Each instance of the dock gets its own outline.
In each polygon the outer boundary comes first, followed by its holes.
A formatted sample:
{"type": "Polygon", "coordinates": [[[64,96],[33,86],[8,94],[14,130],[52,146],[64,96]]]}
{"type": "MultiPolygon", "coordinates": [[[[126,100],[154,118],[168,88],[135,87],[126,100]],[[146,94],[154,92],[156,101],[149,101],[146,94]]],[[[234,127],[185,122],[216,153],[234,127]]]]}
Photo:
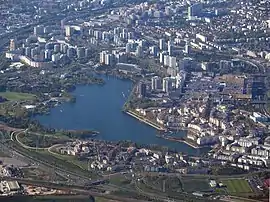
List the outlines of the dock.
{"type": "Polygon", "coordinates": [[[186,138],[182,137],[176,137],[178,138],[168,135],[157,135],[159,134],[155,135],[160,138],[165,139],[171,141],[179,142],[184,143],[192,147],[192,148],[196,149],[205,148],[198,145],[194,142],[188,141],[186,138]]]}
{"type": "Polygon", "coordinates": [[[141,116],[134,112],[130,110],[124,112],[131,116],[139,120],[139,121],[143,122],[156,129],[163,132],[166,132],[167,130],[166,128],[161,126],[146,118],[141,116]]]}

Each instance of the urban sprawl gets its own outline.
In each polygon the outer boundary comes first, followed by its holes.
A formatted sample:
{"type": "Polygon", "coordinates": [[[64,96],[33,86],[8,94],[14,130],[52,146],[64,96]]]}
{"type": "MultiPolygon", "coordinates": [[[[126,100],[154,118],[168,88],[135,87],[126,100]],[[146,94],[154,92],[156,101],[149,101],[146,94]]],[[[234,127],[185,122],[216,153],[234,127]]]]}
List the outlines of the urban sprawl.
{"type": "Polygon", "coordinates": [[[270,185],[269,161],[270,153],[270,81],[270,2],[266,0],[255,1],[231,0],[171,1],[87,0],[77,1],[63,0],[57,1],[15,0],[1,3],[0,8],[1,34],[0,81],[1,158],[1,174],[0,192],[2,196],[11,195],[87,195],[93,201],[94,197],[118,201],[184,201],[188,199],[192,201],[259,201],[268,199],[268,189],[270,185]],[[129,141],[110,142],[93,138],[99,135],[99,131],[70,131],[47,128],[31,118],[35,115],[49,113],[50,108],[67,101],[76,102],[76,98],[71,93],[78,84],[106,85],[99,74],[104,74],[122,79],[129,79],[134,83],[130,94],[121,93],[126,102],[123,107],[123,112],[156,129],[158,138],[178,144],[186,144],[198,150],[198,155],[192,155],[156,145],[141,145],[129,141]],[[79,138],[91,133],[88,139],[79,138]]]}

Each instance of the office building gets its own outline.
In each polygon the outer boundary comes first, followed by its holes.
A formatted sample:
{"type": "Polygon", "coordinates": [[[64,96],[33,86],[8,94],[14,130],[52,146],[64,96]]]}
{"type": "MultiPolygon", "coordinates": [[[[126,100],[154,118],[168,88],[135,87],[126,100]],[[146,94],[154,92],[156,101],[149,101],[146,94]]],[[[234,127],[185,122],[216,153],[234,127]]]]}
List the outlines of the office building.
{"type": "Polygon", "coordinates": [[[139,97],[142,98],[146,97],[146,84],[142,82],[140,82],[138,86],[138,92],[139,90],[138,94],[139,92],[139,97]]]}
{"type": "Polygon", "coordinates": [[[173,13],[173,12],[170,6],[166,6],[165,9],[165,13],[167,16],[171,16],[173,13]]]}
{"type": "Polygon", "coordinates": [[[45,27],[44,28],[44,34],[48,34],[52,32],[52,27],[51,26],[47,26],[45,27]]]}
{"type": "Polygon", "coordinates": [[[39,26],[35,26],[34,29],[34,35],[37,36],[45,34],[44,33],[44,26],[38,25],[39,26]]]}
{"type": "Polygon", "coordinates": [[[159,10],[155,11],[154,12],[153,14],[155,18],[162,18],[164,15],[165,14],[161,11],[157,11],[159,10]]]}
{"type": "Polygon", "coordinates": [[[127,57],[126,53],[122,53],[124,52],[116,54],[115,53],[115,58],[117,63],[126,63],[127,61],[127,57]]]}
{"type": "Polygon", "coordinates": [[[73,33],[73,28],[70,26],[66,26],[65,31],[66,37],[71,37],[73,33]]]}
{"type": "Polygon", "coordinates": [[[114,35],[113,37],[113,41],[115,44],[119,44],[121,42],[118,36],[114,35]]]}
{"type": "Polygon", "coordinates": [[[161,89],[161,78],[157,76],[153,77],[152,76],[151,83],[151,89],[155,91],[156,90],[161,89]]]}
{"type": "Polygon", "coordinates": [[[101,40],[102,38],[102,32],[97,30],[94,31],[94,36],[96,39],[97,40],[101,40]]]}
{"type": "Polygon", "coordinates": [[[158,47],[156,46],[152,46],[151,49],[151,55],[152,53],[154,57],[157,57],[158,55],[158,47]]]}
{"type": "Polygon", "coordinates": [[[162,88],[163,92],[168,93],[172,90],[172,79],[170,77],[166,77],[164,78],[163,79],[163,83],[162,88]]]}
{"type": "Polygon", "coordinates": [[[85,51],[85,57],[88,58],[89,58],[91,54],[91,50],[88,48],[86,48],[85,51]]]}
{"type": "Polygon", "coordinates": [[[169,67],[176,69],[176,57],[174,57],[170,56],[169,59],[169,67]]]}
{"type": "Polygon", "coordinates": [[[32,48],[34,49],[31,49],[31,56],[30,54],[31,58],[35,58],[34,57],[37,53],[36,49],[32,48]]]}
{"type": "Polygon", "coordinates": [[[168,41],[168,52],[171,57],[173,53],[173,43],[170,41],[168,41]]]}
{"type": "Polygon", "coordinates": [[[140,40],[138,44],[140,46],[144,49],[146,45],[146,41],[144,40],[140,40]]]}
{"type": "Polygon", "coordinates": [[[177,74],[177,69],[169,67],[167,69],[167,74],[171,76],[171,77],[175,77],[177,74]]]}
{"type": "Polygon", "coordinates": [[[191,17],[199,16],[200,16],[200,15],[202,11],[203,7],[201,3],[196,3],[194,4],[189,6],[188,9],[188,18],[191,19],[193,18],[191,17]]]}
{"type": "Polygon", "coordinates": [[[16,50],[16,46],[15,39],[11,39],[10,42],[10,46],[9,50],[12,51],[16,50]]]}
{"type": "Polygon", "coordinates": [[[119,36],[120,32],[120,28],[118,27],[116,27],[116,29],[115,27],[113,31],[114,35],[115,35],[119,36]]]}
{"type": "Polygon", "coordinates": [[[60,44],[60,51],[61,53],[65,53],[66,54],[68,49],[68,45],[64,44],[60,44]]]}
{"type": "Polygon", "coordinates": [[[133,39],[134,37],[134,32],[128,32],[128,39],[133,39]]]}
{"type": "Polygon", "coordinates": [[[84,58],[85,56],[85,48],[83,47],[78,47],[76,51],[77,51],[77,57],[80,58],[84,58]]]}
{"type": "Polygon", "coordinates": [[[120,33],[120,38],[123,39],[127,39],[128,37],[128,30],[125,28],[123,28],[122,31],[122,33],[120,33]]]}
{"type": "Polygon", "coordinates": [[[60,53],[56,53],[58,54],[53,54],[52,56],[52,60],[54,63],[58,63],[60,59],[60,53]]]}
{"type": "Polygon", "coordinates": [[[170,64],[170,56],[168,55],[164,55],[164,63],[163,61],[164,66],[169,66],[170,64]]]}
{"type": "Polygon", "coordinates": [[[190,54],[191,48],[187,43],[185,46],[185,52],[186,54],[190,54]]]}
{"type": "Polygon", "coordinates": [[[142,46],[138,45],[136,51],[136,56],[138,57],[142,57],[143,55],[143,50],[142,46]]]}
{"type": "Polygon", "coordinates": [[[110,65],[110,66],[114,64],[114,55],[112,54],[106,54],[105,57],[105,65],[110,65]]]}
{"type": "Polygon", "coordinates": [[[45,50],[41,50],[39,55],[38,56],[38,61],[43,62],[45,58],[45,50]]]}
{"type": "Polygon", "coordinates": [[[102,32],[102,40],[106,41],[110,41],[111,38],[111,34],[108,32],[102,32]]]}
{"type": "Polygon", "coordinates": [[[201,62],[201,69],[205,71],[207,71],[209,66],[209,63],[207,62],[201,62]]]}
{"type": "Polygon", "coordinates": [[[230,61],[224,60],[220,60],[220,61],[219,65],[221,70],[230,68],[232,66],[232,62],[230,61]]]}
{"type": "Polygon", "coordinates": [[[264,80],[264,77],[262,76],[257,76],[252,79],[251,88],[251,95],[253,100],[262,100],[266,92],[266,88],[264,80]]]}
{"type": "Polygon", "coordinates": [[[52,60],[52,51],[48,49],[46,50],[45,51],[44,56],[45,60],[49,60],[48,61],[52,60]]]}
{"type": "Polygon", "coordinates": [[[129,53],[131,52],[132,48],[132,44],[131,43],[127,43],[126,46],[126,53],[130,54],[129,53]]]}
{"type": "Polygon", "coordinates": [[[90,36],[94,36],[94,29],[89,29],[88,34],[90,36]]]}
{"type": "Polygon", "coordinates": [[[67,56],[70,58],[74,58],[76,53],[75,49],[73,48],[68,48],[67,51],[67,56]]]}
{"type": "Polygon", "coordinates": [[[164,64],[164,58],[166,54],[167,56],[167,52],[163,51],[164,52],[160,52],[159,56],[160,54],[160,63],[163,64],[164,64]]]}
{"type": "Polygon", "coordinates": [[[159,49],[161,50],[165,50],[166,46],[165,39],[160,39],[159,42],[159,49]]]}
{"type": "Polygon", "coordinates": [[[60,52],[60,45],[59,44],[55,44],[54,47],[54,52],[56,53],[60,52]]]}
{"type": "Polygon", "coordinates": [[[46,46],[43,48],[48,49],[53,49],[53,44],[48,43],[44,45],[46,46]]]}
{"type": "Polygon", "coordinates": [[[60,21],[61,26],[61,30],[64,30],[65,28],[65,19],[64,19],[60,21]]]}
{"type": "Polygon", "coordinates": [[[107,52],[106,51],[102,51],[100,54],[100,64],[105,64],[105,59],[107,52]]]}
{"type": "Polygon", "coordinates": [[[30,47],[26,47],[25,50],[25,55],[29,57],[31,57],[31,48],[30,47]]]}

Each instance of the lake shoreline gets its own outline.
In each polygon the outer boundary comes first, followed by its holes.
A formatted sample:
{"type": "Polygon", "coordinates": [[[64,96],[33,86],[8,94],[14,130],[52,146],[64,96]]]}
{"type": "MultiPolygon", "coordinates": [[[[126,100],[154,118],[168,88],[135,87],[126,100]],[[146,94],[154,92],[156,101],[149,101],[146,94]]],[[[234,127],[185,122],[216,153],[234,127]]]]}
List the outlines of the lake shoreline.
{"type": "Polygon", "coordinates": [[[149,123],[142,121],[146,124],[142,124],[129,114],[130,118],[127,117],[128,114],[123,112],[123,108],[128,98],[122,96],[122,91],[126,94],[131,94],[134,84],[131,80],[123,79],[114,76],[99,74],[99,76],[105,80],[104,85],[81,85],[72,92],[72,96],[76,97],[76,102],[74,103],[64,102],[55,107],[52,107],[49,114],[45,115],[39,115],[35,118],[44,126],[49,126],[56,129],[76,129],[89,128],[90,125],[93,130],[100,132],[95,138],[107,141],[115,141],[128,140],[135,143],[144,144],[154,144],[174,149],[188,153],[195,153],[195,149],[183,143],[183,144],[161,139],[155,136],[158,131],[157,126],[153,131],[153,127],[149,127],[149,123]],[[73,122],[70,117],[71,113],[74,118],[73,122]],[[114,102],[109,107],[108,102],[114,102]],[[96,114],[92,117],[88,114],[96,114]],[[85,116],[89,118],[81,118],[85,116]],[[65,117],[63,121],[61,117],[65,117]],[[107,117],[109,114],[110,120],[107,117]]]}

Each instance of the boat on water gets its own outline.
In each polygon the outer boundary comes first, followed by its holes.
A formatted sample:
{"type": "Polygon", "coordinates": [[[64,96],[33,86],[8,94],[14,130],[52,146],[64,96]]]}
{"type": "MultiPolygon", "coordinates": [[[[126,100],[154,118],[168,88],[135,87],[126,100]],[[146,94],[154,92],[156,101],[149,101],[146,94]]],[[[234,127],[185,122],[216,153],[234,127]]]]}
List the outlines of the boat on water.
{"type": "Polygon", "coordinates": [[[157,133],[160,134],[165,135],[163,136],[169,135],[175,133],[172,131],[168,131],[166,130],[162,131],[158,130],[157,133]]]}
{"type": "Polygon", "coordinates": [[[63,112],[63,110],[60,110],[60,112],[63,112]]]}
{"type": "Polygon", "coordinates": [[[125,99],[125,95],[123,91],[122,94],[125,99]]]}

